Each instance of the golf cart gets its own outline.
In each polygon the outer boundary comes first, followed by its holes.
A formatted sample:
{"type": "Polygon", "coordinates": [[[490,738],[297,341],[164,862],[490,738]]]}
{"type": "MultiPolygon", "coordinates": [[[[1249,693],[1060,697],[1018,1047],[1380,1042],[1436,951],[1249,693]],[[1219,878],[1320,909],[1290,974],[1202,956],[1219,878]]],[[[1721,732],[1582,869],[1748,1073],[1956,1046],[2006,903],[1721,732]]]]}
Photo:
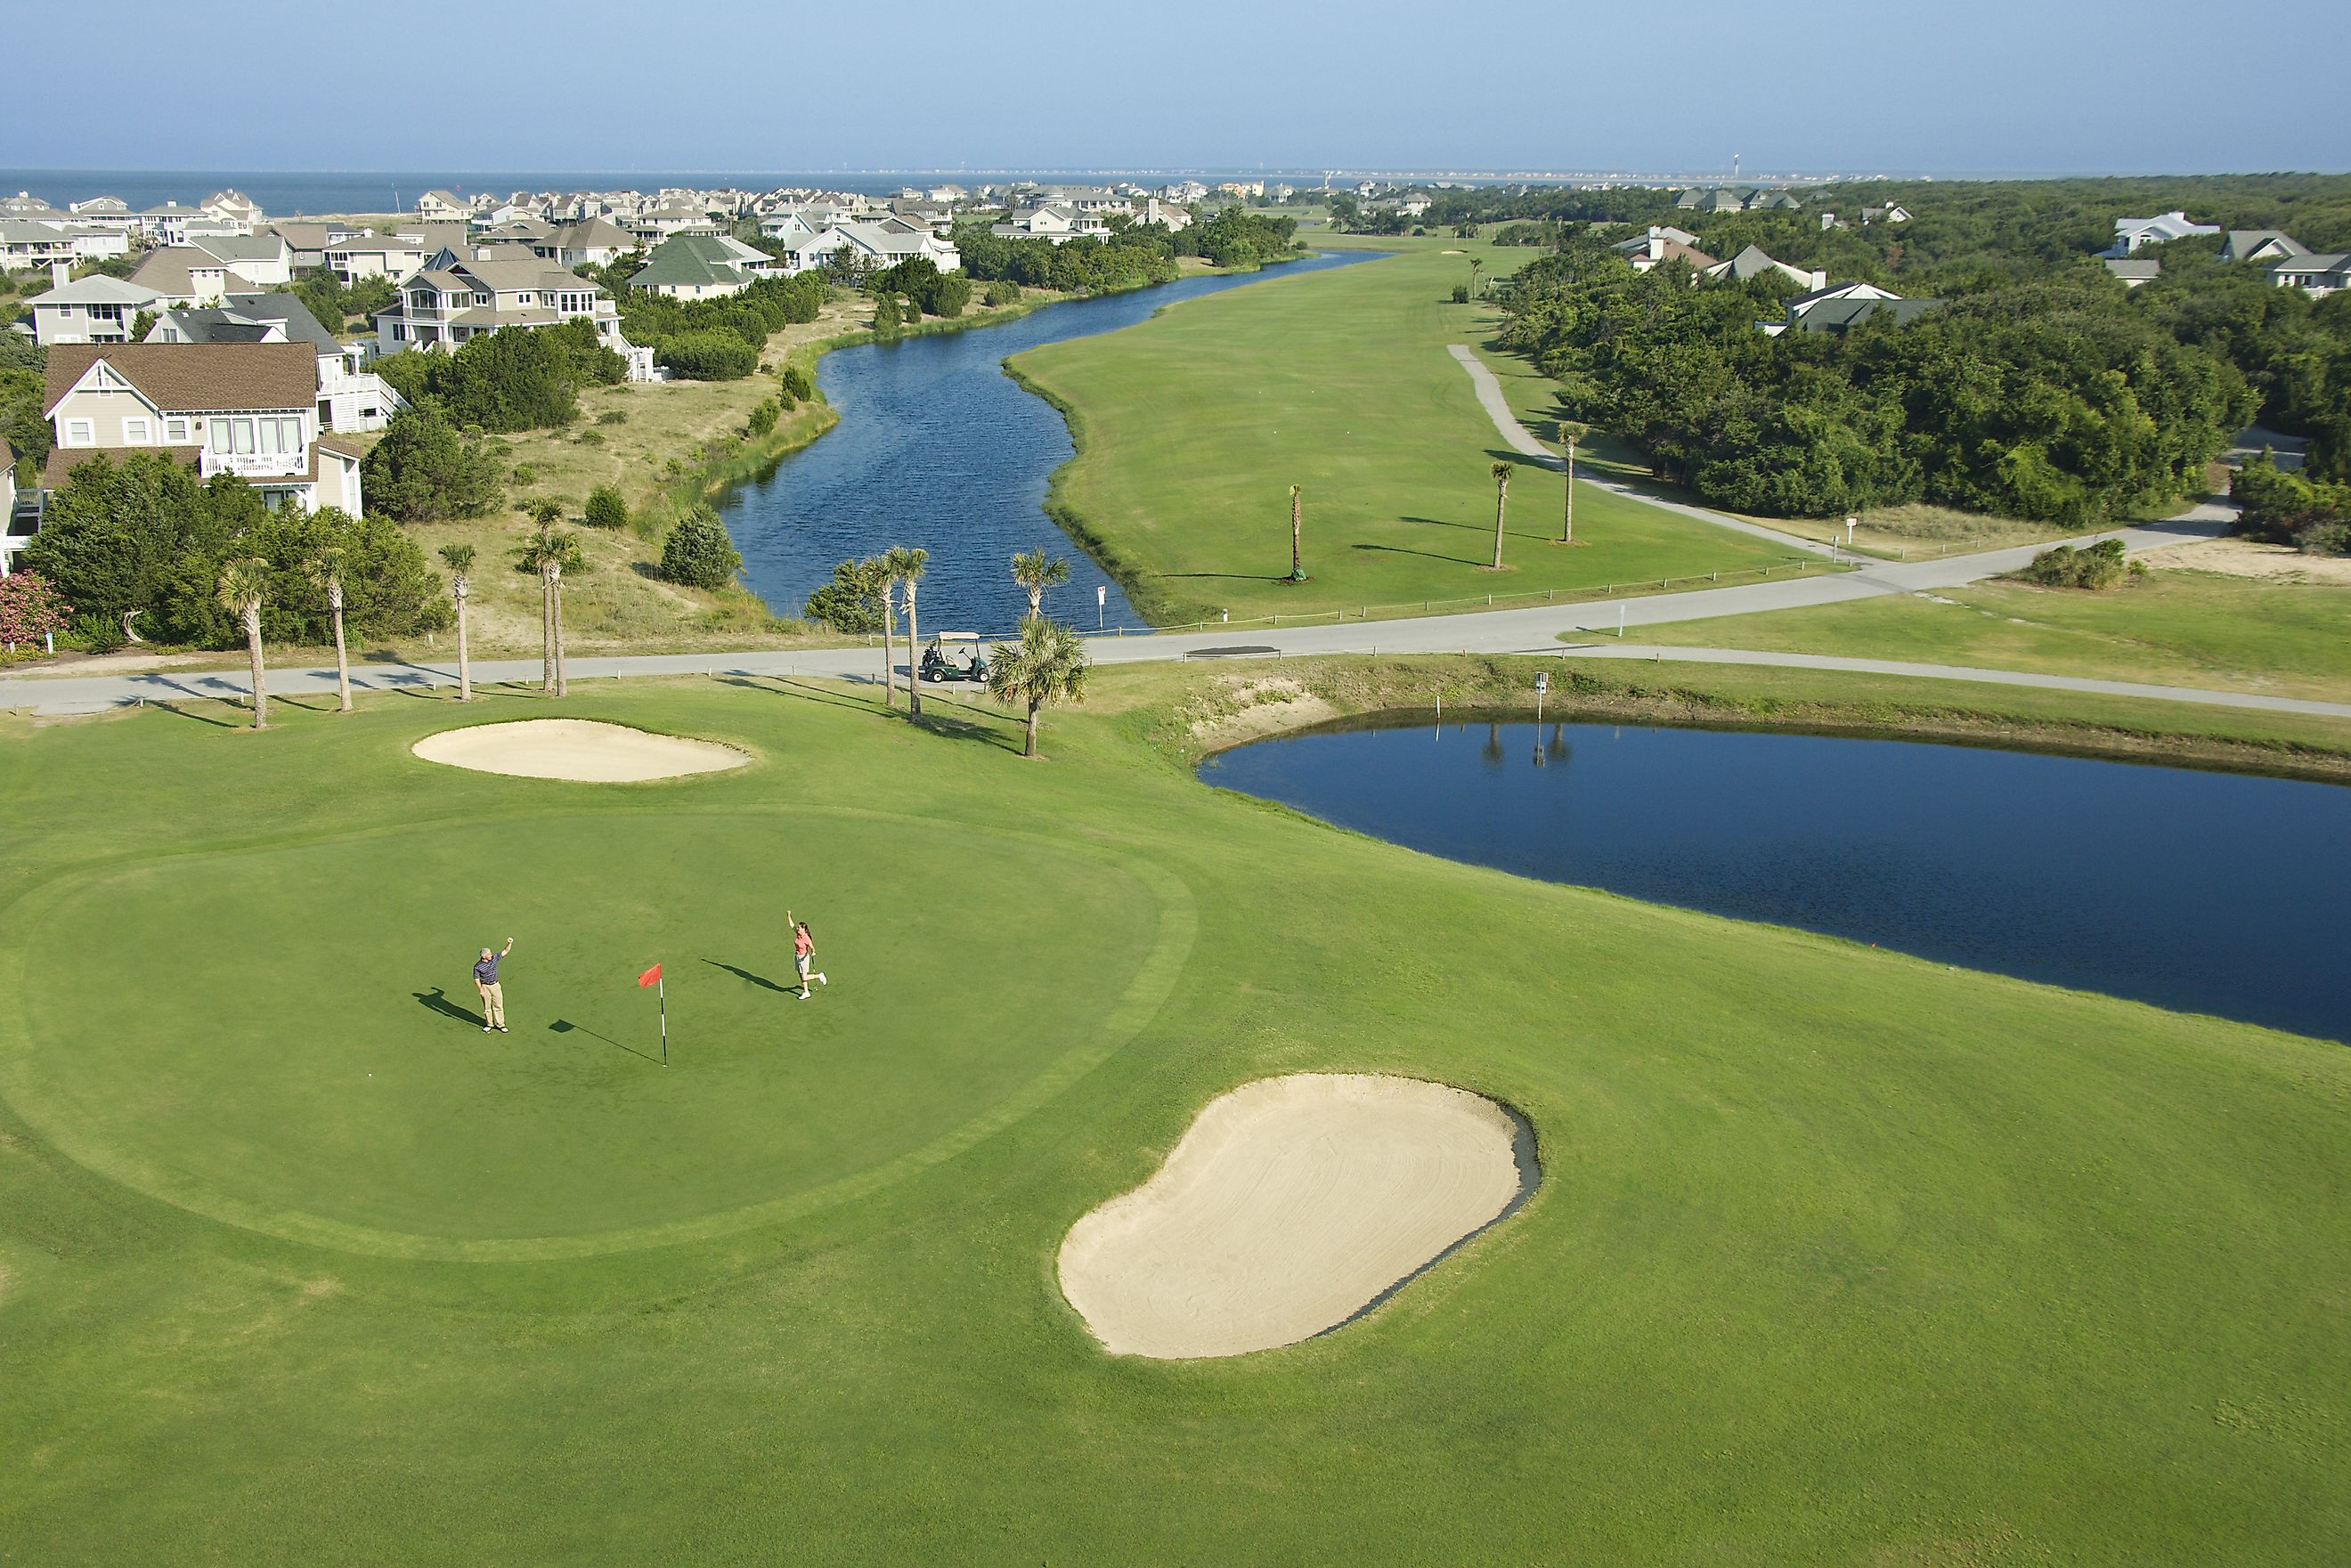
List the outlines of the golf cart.
{"type": "Polygon", "coordinates": [[[986,679],[987,666],[981,650],[982,639],[975,632],[943,632],[935,634],[922,654],[917,670],[922,680],[934,683],[967,681],[980,682],[986,679]]]}

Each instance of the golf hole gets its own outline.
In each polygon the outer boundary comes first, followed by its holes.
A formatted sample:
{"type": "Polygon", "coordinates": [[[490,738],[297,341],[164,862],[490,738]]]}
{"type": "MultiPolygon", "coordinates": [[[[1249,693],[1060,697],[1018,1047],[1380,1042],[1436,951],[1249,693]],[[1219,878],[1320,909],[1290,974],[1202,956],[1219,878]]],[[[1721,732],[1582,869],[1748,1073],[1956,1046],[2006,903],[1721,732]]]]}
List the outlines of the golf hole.
{"type": "Polygon", "coordinates": [[[1148,1181],[1090,1211],[1071,1228],[1059,1255],[1062,1292],[1112,1353],[1171,1360],[1234,1355],[1295,1343],[1344,1325],[1376,1306],[1465,1240],[1516,1209],[1538,1180],[1531,1130],[1514,1113],[1487,1098],[1446,1085],[1379,1074],[1301,1074],[1256,1081],[1207,1104],[1148,1181]]]}
{"type": "Polygon", "coordinates": [[[475,770],[519,777],[594,782],[639,782],[730,769],[748,763],[748,753],[713,742],[652,733],[620,725],[579,719],[531,719],[479,725],[438,732],[414,743],[413,754],[426,760],[475,770]]]}

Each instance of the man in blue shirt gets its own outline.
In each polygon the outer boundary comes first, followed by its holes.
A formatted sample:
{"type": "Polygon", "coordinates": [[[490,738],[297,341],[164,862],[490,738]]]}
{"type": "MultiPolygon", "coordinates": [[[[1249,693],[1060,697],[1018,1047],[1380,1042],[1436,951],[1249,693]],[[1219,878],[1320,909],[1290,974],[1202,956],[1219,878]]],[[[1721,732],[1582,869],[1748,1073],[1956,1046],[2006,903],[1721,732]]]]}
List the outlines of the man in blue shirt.
{"type": "Polygon", "coordinates": [[[509,936],[503,948],[494,954],[487,946],[483,948],[473,968],[474,979],[482,1000],[484,1011],[484,1033],[495,1029],[499,1032],[507,1032],[504,1016],[502,987],[498,977],[500,961],[511,951],[514,939],[509,936]]]}

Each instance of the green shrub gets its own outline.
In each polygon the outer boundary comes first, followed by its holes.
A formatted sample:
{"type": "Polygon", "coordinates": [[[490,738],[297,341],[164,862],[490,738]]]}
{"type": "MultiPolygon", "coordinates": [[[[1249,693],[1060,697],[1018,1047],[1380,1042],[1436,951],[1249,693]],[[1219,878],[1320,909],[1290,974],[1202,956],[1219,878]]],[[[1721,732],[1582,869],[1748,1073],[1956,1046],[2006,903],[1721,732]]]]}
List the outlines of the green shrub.
{"type": "Polygon", "coordinates": [[[986,305],[992,308],[1019,303],[1021,298],[1021,289],[1019,283],[1008,277],[994,279],[987,283],[983,298],[986,305]]]}
{"type": "Polygon", "coordinates": [[[99,613],[85,612],[76,616],[69,630],[58,637],[59,645],[96,654],[109,653],[120,650],[126,643],[120,625],[114,618],[99,613]]]}
{"type": "Polygon", "coordinates": [[[811,400],[817,393],[812,376],[805,367],[797,363],[788,363],[779,373],[779,381],[782,392],[789,403],[811,400]]]}
{"type": "Polygon", "coordinates": [[[773,431],[782,410],[777,398],[771,397],[764,400],[752,410],[747,422],[749,433],[756,436],[763,436],[773,431]]]}
{"type": "Polygon", "coordinates": [[[520,486],[536,483],[538,476],[535,467],[527,464],[516,465],[512,471],[511,480],[514,485],[520,486]]]}
{"type": "Polygon", "coordinates": [[[606,439],[600,430],[590,429],[580,433],[577,438],[577,444],[590,445],[602,445],[606,439]]]}
{"type": "Polygon", "coordinates": [[[698,504],[689,508],[672,528],[663,549],[659,572],[664,580],[684,586],[716,591],[730,585],[742,565],[742,559],[734,548],[722,520],[707,505],[698,504]]]}
{"type": "Polygon", "coordinates": [[[615,425],[626,423],[628,418],[627,411],[617,409],[606,411],[598,415],[597,423],[601,425],[615,425]]]}
{"type": "Polygon", "coordinates": [[[624,498],[617,487],[610,485],[600,485],[591,489],[585,505],[583,521],[590,528],[617,529],[627,527],[630,519],[629,510],[624,498]]]}
{"type": "Polygon", "coordinates": [[[2038,554],[2020,575],[2027,580],[2044,586],[2101,591],[2122,583],[2132,563],[2127,563],[2123,541],[2110,538],[2082,547],[2060,546],[2038,554]]]}
{"type": "Polygon", "coordinates": [[[429,404],[397,413],[381,439],[361,461],[364,495],[370,509],[404,522],[423,522],[483,516],[496,501],[500,479],[499,456],[490,446],[462,436],[435,405],[429,404]]]}
{"type": "Polygon", "coordinates": [[[1469,291],[1467,284],[1456,284],[1451,290],[1451,302],[1457,304],[1466,304],[1469,302],[1469,291]]]}
{"type": "Polygon", "coordinates": [[[685,380],[717,381],[742,379],[758,370],[758,351],[735,332],[722,329],[705,329],[684,332],[662,340],[656,354],[657,361],[670,369],[674,375],[685,380]]]}

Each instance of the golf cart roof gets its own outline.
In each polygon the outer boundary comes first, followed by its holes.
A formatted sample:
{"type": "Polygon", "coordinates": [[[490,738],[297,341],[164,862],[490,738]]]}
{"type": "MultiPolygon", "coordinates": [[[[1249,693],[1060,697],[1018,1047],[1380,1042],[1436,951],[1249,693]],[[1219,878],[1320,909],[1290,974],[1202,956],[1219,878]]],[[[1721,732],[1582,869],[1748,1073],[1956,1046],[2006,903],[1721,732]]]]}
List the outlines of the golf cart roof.
{"type": "Polygon", "coordinates": [[[943,632],[935,633],[934,641],[941,643],[977,643],[983,640],[978,633],[965,632],[943,632]]]}

